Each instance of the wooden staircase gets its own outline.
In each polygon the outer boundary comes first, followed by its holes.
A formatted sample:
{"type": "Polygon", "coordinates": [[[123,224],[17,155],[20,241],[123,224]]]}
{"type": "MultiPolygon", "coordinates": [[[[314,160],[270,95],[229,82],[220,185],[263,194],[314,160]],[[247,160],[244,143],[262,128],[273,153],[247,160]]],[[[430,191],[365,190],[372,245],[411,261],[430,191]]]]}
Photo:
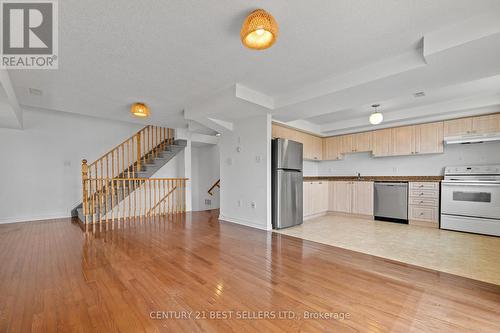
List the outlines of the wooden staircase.
{"type": "Polygon", "coordinates": [[[74,209],[74,213],[83,223],[98,223],[135,218],[150,217],[161,215],[176,214],[185,212],[185,192],[186,178],[151,178],[151,176],[169,161],[186,146],[186,140],[174,140],[174,130],[155,126],[147,126],[90,164],[84,159],[82,163],[82,179],[83,203],[74,209]]]}

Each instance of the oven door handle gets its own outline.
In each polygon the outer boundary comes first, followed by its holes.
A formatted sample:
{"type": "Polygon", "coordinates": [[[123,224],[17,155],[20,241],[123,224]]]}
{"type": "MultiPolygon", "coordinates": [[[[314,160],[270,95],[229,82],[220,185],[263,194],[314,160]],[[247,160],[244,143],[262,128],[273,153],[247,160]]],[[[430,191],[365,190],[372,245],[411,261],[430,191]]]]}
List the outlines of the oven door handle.
{"type": "Polygon", "coordinates": [[[470,185],[477,186],[487,186],[491,187],[500,186],[500,183],[484,183],[466,182],[444,182],[443,180],[442,184],[448,186],[448,185],[459,186],[466,186],[470,185]]]}

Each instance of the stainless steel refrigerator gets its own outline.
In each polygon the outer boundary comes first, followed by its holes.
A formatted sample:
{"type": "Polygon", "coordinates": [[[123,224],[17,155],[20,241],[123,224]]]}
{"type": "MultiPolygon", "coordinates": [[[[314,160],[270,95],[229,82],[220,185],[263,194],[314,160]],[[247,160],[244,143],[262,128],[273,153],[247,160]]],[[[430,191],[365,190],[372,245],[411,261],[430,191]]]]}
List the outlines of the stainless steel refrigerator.
{"type": "Polygon", "coordinates": [[[272,223],[274,229],[280,229],[302,224],[303,222],[303,174],[302,170],[303,162],[303,144],[286,139],[272,139],[272,223]]]}

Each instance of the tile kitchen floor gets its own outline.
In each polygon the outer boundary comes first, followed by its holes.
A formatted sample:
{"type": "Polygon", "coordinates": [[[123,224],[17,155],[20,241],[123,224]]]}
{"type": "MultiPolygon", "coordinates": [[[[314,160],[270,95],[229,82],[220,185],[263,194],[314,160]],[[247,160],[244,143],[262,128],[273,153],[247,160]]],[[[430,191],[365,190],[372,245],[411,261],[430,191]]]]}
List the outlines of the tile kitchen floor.
{"type": "Polygon", "coordinates": [[[417,226],[368,220],[351,217],[331,215],[328,215],[305,221],[303,225],[282,230],[276,232],[304,239],[368,254],[469,278],[500,285],[500,237],[486,236],[457,232],[417,226]]]}

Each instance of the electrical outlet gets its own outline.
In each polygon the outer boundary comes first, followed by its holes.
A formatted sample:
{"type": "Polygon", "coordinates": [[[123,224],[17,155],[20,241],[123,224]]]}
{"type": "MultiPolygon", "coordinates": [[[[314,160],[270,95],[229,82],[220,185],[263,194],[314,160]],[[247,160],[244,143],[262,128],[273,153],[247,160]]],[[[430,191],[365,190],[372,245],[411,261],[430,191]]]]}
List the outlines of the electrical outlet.
{"type": "Polygon", "coordinates": [[[238,200],[237,203],[238,207],[241,207],[242,205],[242,200],[238,200]]]}
{"type": "Polygon", "coordinates": [[[253,200],[251,203],[251,208],[254,209],[256,208],[256,204],[253,200]]]}
{"type": "Polygon", "coordinates": [[[205,205],[210,206],[211,206],[211,199],[205,199],[205,205]]]}
{"type": "Polygon", "coordinates": [[[255,158],[256,163],[260,163],[261,161],[261,156],[259,155],[258,154],[255,158]]]}

